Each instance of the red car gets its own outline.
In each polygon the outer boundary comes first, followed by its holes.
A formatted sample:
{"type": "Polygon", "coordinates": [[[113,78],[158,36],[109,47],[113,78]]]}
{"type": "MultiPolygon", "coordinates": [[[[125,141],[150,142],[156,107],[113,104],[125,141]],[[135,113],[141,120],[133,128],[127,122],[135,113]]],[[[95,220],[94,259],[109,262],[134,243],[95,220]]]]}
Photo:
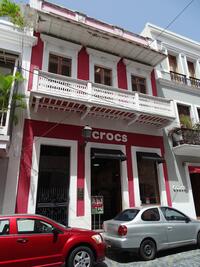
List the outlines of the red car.
{"type": "Polygon", "coordinates": [[[82,266],[83,267],[90,267],[97,262],[103,261],[105,256],[105,244],[100,234],[93,231],[75,228],[68,228],[55,222],[48,218],[38,215],[27,215],[0,216],[0,266],[11,267],[34,267],[49,267],[47,266],[55,267],[59,266],[74,267],[82,266]]]}

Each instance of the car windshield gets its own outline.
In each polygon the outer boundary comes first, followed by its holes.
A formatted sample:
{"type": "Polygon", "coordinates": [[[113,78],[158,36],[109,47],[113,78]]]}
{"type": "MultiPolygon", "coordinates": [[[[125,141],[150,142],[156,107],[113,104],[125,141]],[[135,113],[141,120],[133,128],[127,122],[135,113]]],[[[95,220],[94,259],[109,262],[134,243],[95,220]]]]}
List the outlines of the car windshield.
{"type": "Polygon", "coordinates": [[[123,221],[130,221],[134,219],[138,213],[140,211],[137,209],[127,209],[123,211],[118,214],[114,219],[114,220],[123,221]]]}

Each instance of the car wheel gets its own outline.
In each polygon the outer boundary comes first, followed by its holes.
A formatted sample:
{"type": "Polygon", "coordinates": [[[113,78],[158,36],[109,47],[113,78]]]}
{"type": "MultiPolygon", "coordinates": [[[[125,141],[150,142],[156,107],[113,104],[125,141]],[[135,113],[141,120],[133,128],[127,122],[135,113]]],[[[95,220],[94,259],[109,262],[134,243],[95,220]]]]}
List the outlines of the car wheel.
{"type": "Polygon", "coordinates": [[[94,262],[94,255],[91,249],[85,246],[79,246],[81,247],[76,247],[70,254],[68,260],[67,258],[67,262],[66,267],[92,267],[94,262]]]}
{"type": "Polygon", "coordinates": [[[148,261],[146,260],[151,260],[155,258],[156,254],[156,245],[154,241],[150,239],[147,239],[143,241],[142,240],[142,244],[141,242],[139,253],[140,251],[140,255],[142,259],[148,261]]]}
{"type": "Polygon", "coordinates": [[[198,232],[197,237],[197,247],[200,248],[200,232],[198,232]]]}

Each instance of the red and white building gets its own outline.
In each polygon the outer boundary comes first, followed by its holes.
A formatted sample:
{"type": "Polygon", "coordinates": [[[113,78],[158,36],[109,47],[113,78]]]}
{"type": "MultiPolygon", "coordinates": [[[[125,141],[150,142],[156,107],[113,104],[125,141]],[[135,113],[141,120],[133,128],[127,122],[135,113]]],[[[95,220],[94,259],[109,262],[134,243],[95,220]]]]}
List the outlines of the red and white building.
{"type": "Polygon", "coordinates": [[[8,172],[3,205],[3,213],[41,213],[71,226],[78,226],[88,228],[94,228],[99,226],[103,220],[112,218],[119,210],[130,207],[157,203],[170,206],[172,203],[166,164],[162,129],[173,122],[175,115],[174,106],[171,100],[158,96],[153,68],[164,59],[166,55],[150,47],[151,40],[137,35],[120,28],[45,1],[30,0],[30,4],[37,12],[37,25],[34,33],[37,43],[33,46],[31,56],[28,84],[26,92],[28,108],[21,123],[17,129],[17,134],[22,134],[21,144],[13,138],[13,147],[19,146],[18,157],[14,157],[9,160],[8,172]],[[103,197],[103,214],[92,215],[91,208],[93,196],[103,197]],[[84,139],[83,134],[86,124],[92,129],[91,138],[84,139]]]}

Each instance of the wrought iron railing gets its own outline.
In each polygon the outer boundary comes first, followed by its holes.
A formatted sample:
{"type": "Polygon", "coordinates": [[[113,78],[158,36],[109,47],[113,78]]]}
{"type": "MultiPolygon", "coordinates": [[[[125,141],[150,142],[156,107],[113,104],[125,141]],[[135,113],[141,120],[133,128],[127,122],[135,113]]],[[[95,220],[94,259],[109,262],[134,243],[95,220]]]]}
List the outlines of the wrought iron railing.
{"type": "Polygon", "coordinates": [[[171,80],[172,81],[180,84],[189,86],[193,87],[200,88],[200,79],[194,78],[196,77],[191,77],[191,75],[188,79],[187,76],[183,74],[171,71],[169,72],[161,71],[162,75],[162,78],[167,80],[171,80]]]}
{"type": "Polygon", "coordinates": [[[187,84],[187,80],[186,75],[181,74],[176,72],[170,71],[171,80],[174,81],[184,84],[187,84]]]}
{"type": "Polygon", "coordinates": [[[171,130],[171,134],[173,142],[173,146],[177,146],[183,144],[200,145],[200,129],[198,130],[191,129],[187,128],[175,128],[171,130]]]}

